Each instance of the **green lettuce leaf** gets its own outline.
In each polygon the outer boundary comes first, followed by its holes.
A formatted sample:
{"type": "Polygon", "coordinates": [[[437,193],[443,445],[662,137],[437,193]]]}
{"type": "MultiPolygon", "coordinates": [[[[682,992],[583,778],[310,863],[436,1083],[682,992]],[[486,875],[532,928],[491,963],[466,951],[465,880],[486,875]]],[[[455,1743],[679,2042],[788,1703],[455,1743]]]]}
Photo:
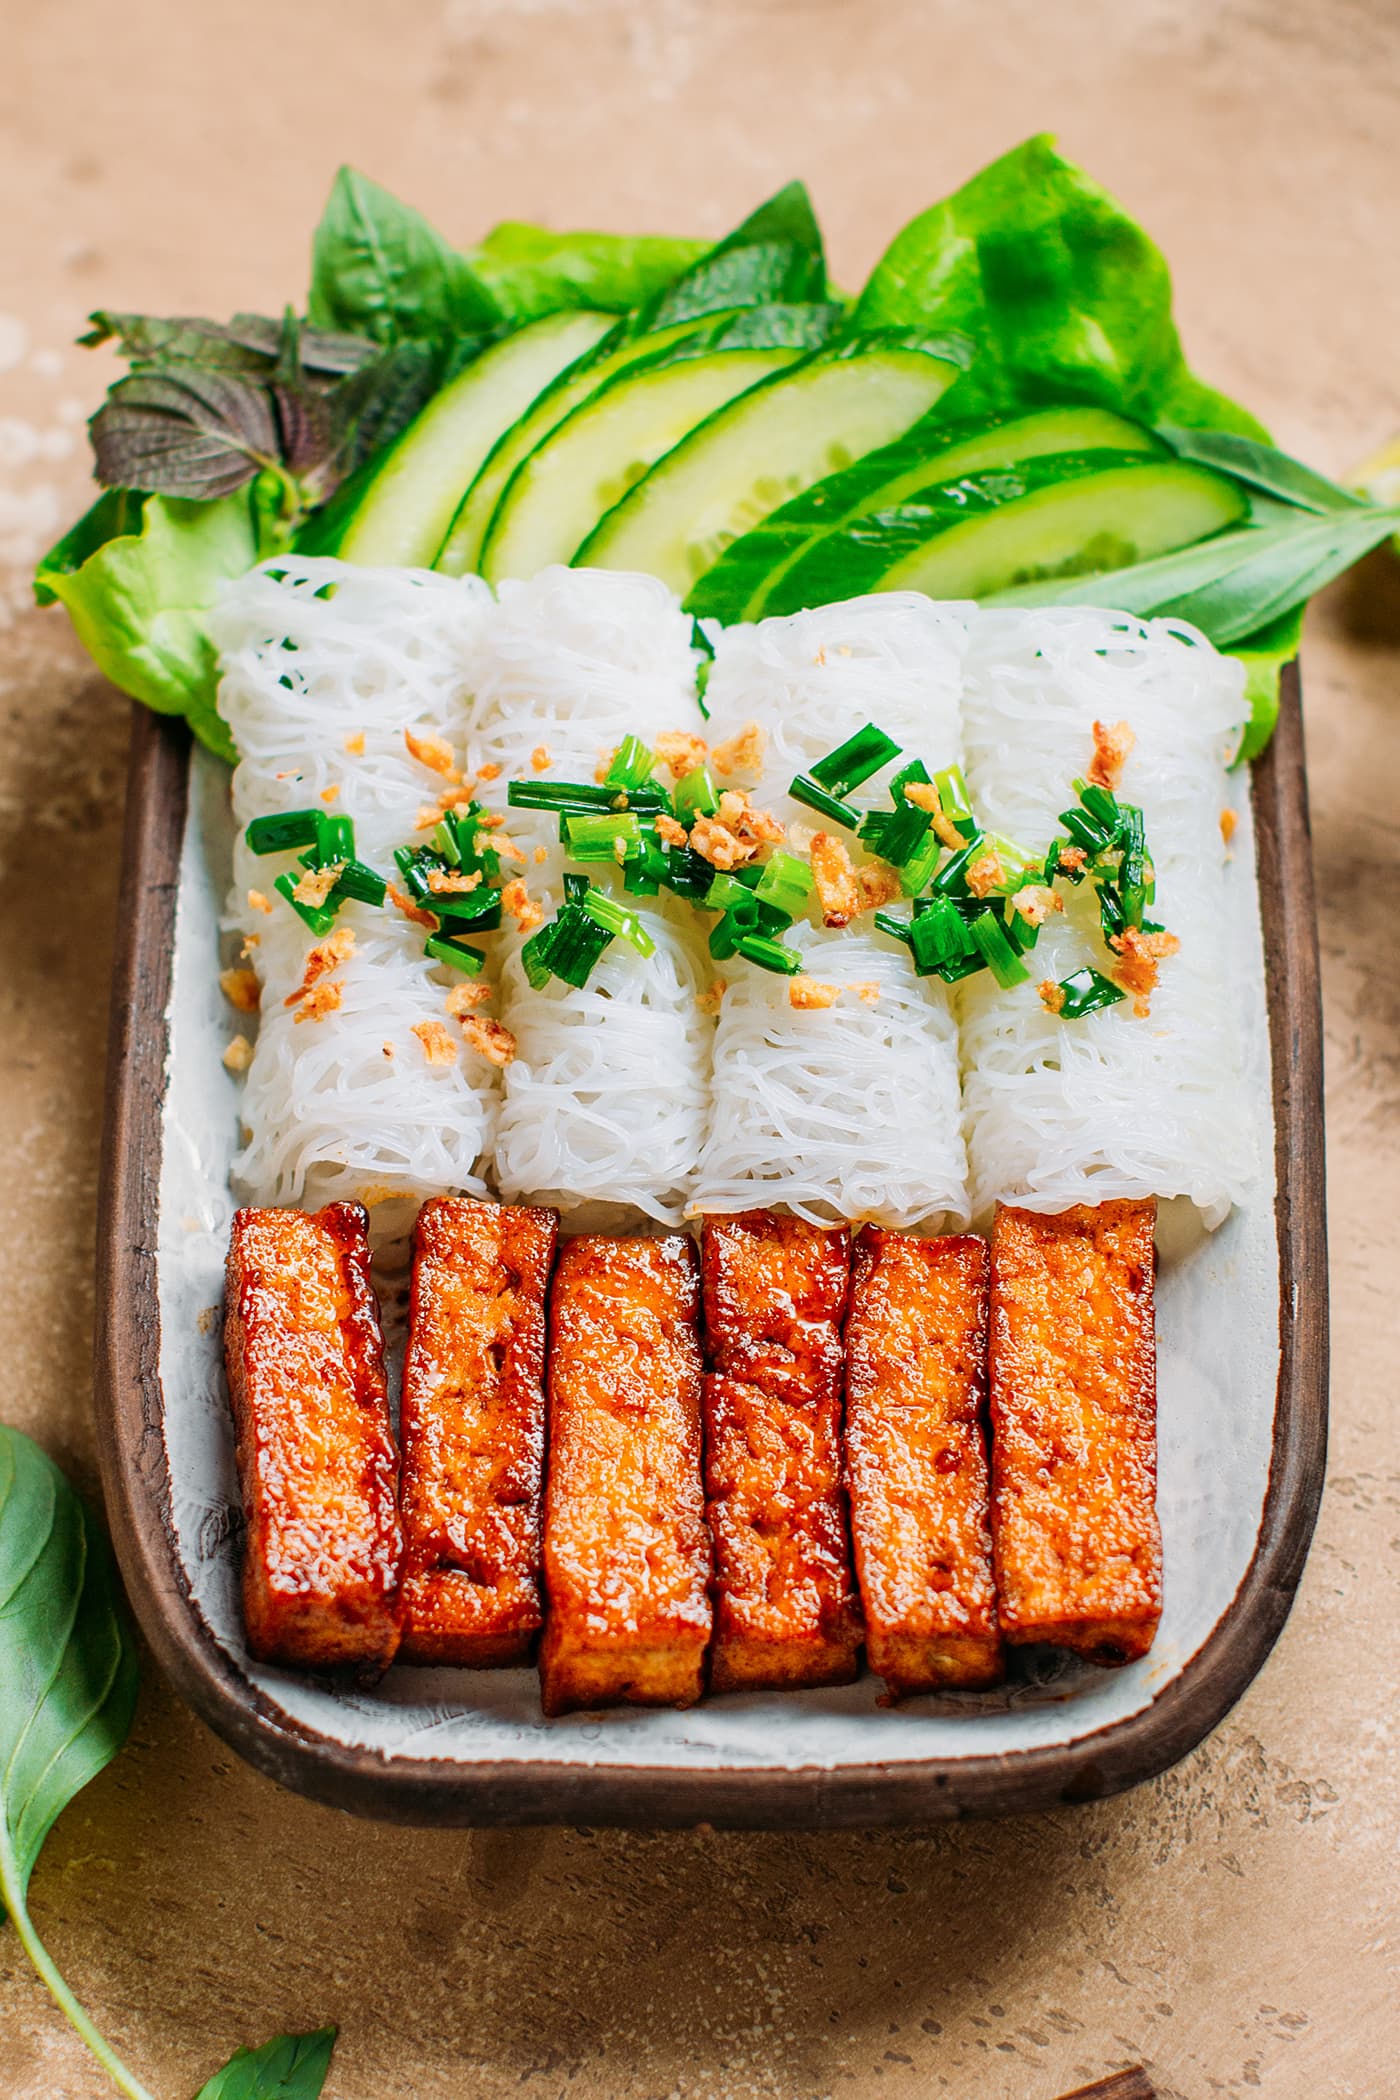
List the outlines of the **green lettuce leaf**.
{"type": "Polygon", "coordinates": [[[40,563],[34,583],[40,604],[61,600],[81,641],[101,671],[122,690],[160,713],[184,715],[201,741],[225,759],[236,759],[234,743],[217,710],[217,661],[204,621],[221,581],[244,574],[260,556],[252,492],[246,489],[215,501],[205,502],[109,490],[40,563]]]}
{"type": "Polygon", "coordinates": [[[664,236],[577,232],[557,233],[525,222],[507,221],[494,228],[480,245],[466,252],[467,262],[510,320],[518,325],[563,309],[583,308],[622,315],[652,299],[707,250],[705,242],[664,236]]]}

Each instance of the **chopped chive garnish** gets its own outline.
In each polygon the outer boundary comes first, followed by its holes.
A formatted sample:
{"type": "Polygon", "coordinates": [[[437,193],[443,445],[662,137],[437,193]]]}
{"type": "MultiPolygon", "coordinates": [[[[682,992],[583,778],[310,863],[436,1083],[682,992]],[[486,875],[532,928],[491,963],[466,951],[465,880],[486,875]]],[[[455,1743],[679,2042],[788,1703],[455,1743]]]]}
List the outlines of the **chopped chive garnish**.
{"type": "Polygon", "coordinates": [[[673,847],[666,850],[666,873],[662,879],[677,896],[694,903],[702,903],[715,871],[710,863],[689,847],[673,847]]]}
{"type": "Polygon", "coordinates": [[[874,923],[877,929],[907,946],[912,946],[912,925],[910,921],[901,919],[886,911],[877,911],[874,916],[874,923]]]}
{"type": "Polygon", "coordinates": [[[591,888],[591,878],[572,872],[564,874],[563,883],[566,902],[581,902],[591,888]]]}
{"type": "Polygon", "coordinates": [[[923,972],[940,972],[948,965],[958,963],[976,951],[967,923],[954,904],[948,898],[937,898],[927,910],[916,912],[910,923],[910,943],[917,967],[923,972]]]}
{"type": "Polygon", "coordinates": [[[624,858],[636,858],[641,852],[642,833],[639,817],[631,810],[603,815],[571,815],[566,819],[565,840],[572,857],[585,863],[617,861],[616,845],[619,840],[624,844],[624,858]]]}
{"type": "Polygon", "coordinates": [[[1122,812],[1114,794],[1108,789],[1077,778],[1073,784],[1082,805],[1090,817],[1111,839],[1116,838],[1121,824],[1122,812]]]}
{"type": "Polygon", "coordinates": [[[917,896],[934,875],[943,850],[943,843],[935,832],[930,828],[921,843],[899,869],[902,893],[907,896],[917,896]]]}
{"type": "Polygon", "coordinates": [[[968,923],[968,931],[999,985],[1005,990],[1029,979],[1030,972],[994,912],[988,908],[968,923]]]}
{"type": "Polygon", "coordinates": [[[655,943],[637,914],[611,896],[591,887],[582,900],[581,907],[612,935],[622,936],[644,959],[655,953],[655,943]]]}
{"type": "Polygon", "coordinates": [[[900,747],[875,725],[868,724],[811,767],[810,778],[834,797],[843,798],[900,753],[900,747]]]}
{"type": "Polygon", "coordinates": [[[266,815],[252,819],[246,828],[245,837],[249,850],[258,856],[309,847],[319,849],[327,833],[328,819],[325,810],[305,809],[277,815],[266,815]]]}
{"type": "Polygon", "coordinates": [[[1008,894],[1030,884],[1037,884],[1042,881],[1044,868],[1043,858],[1031,853],[1017,842],[999,833],[989,833],[986,838],[987,845],[1001,863],[1004,879],[998,888],[1008,894]]]}
{"type": "Polygon", "coordinates": [[[721,871],[712,871],[712,879],[703,901],[706,909],[725,911],[736,905],[748,905],[752,892],[731,874],[721,871]]]}
{"type": "Polygon", "coordinates": [[[961,828],[962,824],[975,820],[968,788],[961,767],[953,766],[935,773],[933,783],[937,791],[941,808],[954,824],[961,828]]]}
{"type": "Polygon", "coordinates": [[[891,782],[890,791],[895,806],[893,814],[883,824],[880,841],[871,848],[892,865],[902,868],[921,847],[932,826],[932,813],[905,799],[903,790],[908,784],[931,785],[928,771],[921,761],[915,760],[900,770],[891,782]]]}
{"type": "Polygon", "coordinates": [[[448,865],[455,869],[461,866],[462,853],[456,828],[443,821],[436,826],[432,834],[432,847],[448,865]]]}
{"type": "Polygon", "coordinates": [[[427,908],[454,928],[483,932],[494,930],[501,924],[502,908],[499,890],[482,888],[471,892],[429,893],[427,908]]]}
{"type": "Polygon", "coordinates": [[[1146,904],[1149,898],[1145,849],[1145,830],[1142,810],[1137,806],[1125,805],[1122,810],[1121,840],[1122,854],[1119,872],[1119,892],[1124,920],[1129,926],[1141,927],[1146,904]]]}
{"type": "Polygon", "coordinates": [[[792,921],[807,911],[814,886],[814,880],[809,865],[797,856],[777,848],[764,866],[753,893],[758,900],[781,911],[792,921]]]}
{"type": "Polygon", "coordinates": [[[719,808],[719,792],[711,770],[707,764],[703,764],[681,778],[674,790],[672,798],[676,820],[688,826],[698,816],[713,816],[719,808]]]}
{"type": "Polygon", "coordinates": [[[377,907],[383,906],[387,892],[387,882],[375,870],[356,860],[350,858],[341,868],[330,897],[349,899],[377,907]]]}
{"type": "Polygon", "coordinates": [[[573,783],[536,780],[511,780],[506,791],[509,807],[542,810],[561,813],[578,813],[612,809],[618,790],[593,783],[573,783]]]}
{"type": "Polygon", "coordinates": [[[1068,834],[1072,843],[1084,849],[1093,858],[1111,848],[1114,835],[1082,810],[1070,809],[1060,813],[1058,822],[1068,834]]]}
{"type": "Polygon", "coordinates": [[[653,753],[635,736],[628,734],[610,761],[605,777],[605,785],[614,789],[638,789],[651,778],[655,762],[653,753]]]}
{"type": "Polygon", "coordinates": [[[319,938],[329,933],[333,928],[339,904],[329,901],[323,906],[310,905],[298,899],[295,894],[296,885],[302,878],[289,871],[276,878],[274,886],[308,927],[319,938]]]}
{"type": "Polygon", "coordinates": [[[424,954],[436,962],[445,964],[468,975],[475,976],[479,974],[484,964],[485,958],[482,952],[440,935],[432,935],[425,943],[424,954]]]}
{"type": "Polygon", "coordinates": [[[1008,938],[1017,951],[1022,954],[1030,952],[1037,943],[1041,928],[1040,924],[1027,918],[1014,908],[1014,904],[1008,903],[1002,922],[1008,938]]]}
{"type": "Polygon", "coordinates": [[[795,975],[801,972],[804,960],[798,952],[785,946],[781,941],[759,934],[745,934],[740,936],[736,944],[737,952],[747,960],[764,969],[780,974],[795,975]]]}
{"type": "Polygon", "coordinates": [[[860,823],[860,813],[851,809],[811,777],[799,775],[789,784],[788,793],[792,798],[834,822],[854,832],[860,823]]]}
{"type": "Polygon", "coordinates": [[[1092,968],[1085,968],[1060,981],[1059,989],[1063,996],[1063,1002],[1059,1009],[1060,1019],[1077,1019],[1120,1002],[1125,996],[1124,992],[1110,980],[1092,968]]]}
{"type": "Polygon", "coordinates": [[[1094,883],[1099,903],[1101,929],[1106,945],[1122,934],[1128,922],[1118,888],[1111,882],[1105,880],[1094,883]]]}
{"type": "Polygon", "coordinates": [[[933,878],[932,888],[935,893],[948,896],[967,895],[967,872],[970,867],[985,851],[984,835],[974,828],[968,837],[965,845],[951,856],[933,878]]]}

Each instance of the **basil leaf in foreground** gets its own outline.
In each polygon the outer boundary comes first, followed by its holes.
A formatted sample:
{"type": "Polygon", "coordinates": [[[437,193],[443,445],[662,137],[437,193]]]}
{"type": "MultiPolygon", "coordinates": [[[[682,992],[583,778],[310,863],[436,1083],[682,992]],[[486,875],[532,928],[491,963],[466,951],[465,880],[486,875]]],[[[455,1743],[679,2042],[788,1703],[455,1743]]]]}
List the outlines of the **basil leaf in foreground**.
{"type": "Polygon", "coordinates": [[[467,261],[509,318],[517,325],[563,310],[580,308],[624,315],[658,295],[706,251],[706,242],[655,235],[634,236],[591,232],[557,233],[525,222],[507,221],[494,228],[478,246],[467,251],[467,261]]]}
{"type": "Polygon", "coordinates": [[[220,756],[235,761],[237,752],[217,709],[217,656],[204,624],[221,582],[244,574],[261,555],[249,490],[207,504],[116,490],[107,492],[41,562],[34,578],[38,602],[63,601],[81,642],[100,670],[120,689],[158,712],[186,716],[199,739],[220,756]]]}
{"type": "Polygon", "coordinates": [[[422,215],[352,168],[340,168],[314,239],[308,318],[314,327],[358,333],[386,345],[405,338],[444,340],[494,327],[503,318],[499,303],[462,254],[443,239],[422,215]]]}
{"type": "Polygon", "coordinates": [[[1179,457],[1212,467],[1281,502],[1321,515],[1338,511],[1353,511],[1362,505],[1361,498],[1274,447],[1236,432],[1192,429],[1163,424],[1157,430],[1179,457]]]}
{"type": "Polygon", "coordinates": [[[137,1692],[138,1660],[109,1548],[99,1527],[57,1467],[33,1442],[15,1430],[0,1424],[0,1895],[26,1953],[69,2021],[129,2100],[151,2100],[83,2013],[41,1942],[28,1916],[26,1898],[31,1871],[52,1825],[74,1796],[113,1759],[128,1734],[137,1692]]]}
{"type": "Polygon", "coordinates": [[[256,2049],[240,2048],[227,2065],[202,2087],[194,2100],[319,2100],[338,2030],[328,2027],[303,2036],[279,2036],[256,2049]]]}

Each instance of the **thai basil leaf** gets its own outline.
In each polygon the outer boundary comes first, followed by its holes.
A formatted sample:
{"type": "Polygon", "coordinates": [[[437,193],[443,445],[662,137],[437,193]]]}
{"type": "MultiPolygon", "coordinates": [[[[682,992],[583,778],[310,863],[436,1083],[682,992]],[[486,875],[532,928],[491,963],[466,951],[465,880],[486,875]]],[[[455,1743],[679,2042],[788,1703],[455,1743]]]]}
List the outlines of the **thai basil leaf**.
{"type": "Polygon", "coordinates": [[[634,317],[630,333],[640,334],[715,312],[752,305],[826,300],[829,292],[822,237],[804,184],[793,182],[764,203],[736,229],[698,259],[663,293],[634,317]]]}
{"type": "MultiPolygon", "coordinates": [[[[195,317],[165,319],[144,315],[116,314],[101,310],[90,314],[91,329],[77,341],[88,348],[110,342],[132,363],[165,363],[172,359],[189,360],[208,368],[265,373],[274,369],[282,353],[285,323],[258,315],[238,314],[227,325],[195,317]]],[[[312,378],[334,379],[357,369],[376,355],[376,344],[362,335],[341,334],[305,327],[299,333],[302,370],[312,378]]]]}
{"type": "Polygon", "coordinates": [[[1219,647],[1227,648],[1303,604],[1387,537],[1400,521],[1400,512],[1362,509],[1313,519],[1291,532],[1276,528],[1257,537],[1274,541],[1273,545],[1237,549],[1228,570],[1162,603],[1160,612],[1196,623],[1219,647]]]}
{"type": "Polygon", "coordinates": [[[303,2036],[279,2036],[256,2049],[239,2049],[229,2063],[202,2087],[195,2100],[318,2100],[328,2071],[337,2030],[331,2026],[303,2036]]]}
{"type": "Polygon", "coordinates": [[[444,341],[492,328],[504,318],[498,302],[464,256],[445,241],[420,214],[353,169],[342,166],[335,179],[328,204],[313,239],[313,265],[307,317],[314,327],[365,335],[383,345],[410,338],[444,341]]]}
{"type": "Polygon", "coordinates": [[[1158,432],[1181,458],[1209,466],[1282,503],[1321,515],[1363,507],[1360,498],[1292,457],[1259,441],[1232,431],[1194,430],[1172,425],[1158,425],[1158,432]]]}
{"type": "Polygon", "coordinates": [[[96,1522],[52,1461],[20,1432],[0,1424],[0,1895],[19,1939],[62,2010],[131,2100],[150,2099],[88,2021],[40,1942],[27,1913],[27,1890],[33,1867],[53,1823],[76,1794],[111,1761],[126,1739],[134,1709],[138,1675],[137,1655],[109,1548],[96,1522]]]}
{"type": "Polygon", "coordinates": [[[581,308],[626,315],[660,294],[707,250],[705,242],[651,235],[633,236],[586,232],[556,233],[524,222],[506,221],[494,228],[480,245],[467,251],[466,259],[506,315],[517,325],[562,310],[581,308]]]}
{"type": "Polygon", "coordinates": [[[64,602],[79,638],[99,668],[117,687],[159,712],[186,716],[195,734],[215,753],[232,761],[238,754],[217,709],[217,657],[204,622],[222,581],[244,574],[263,553],[248,489],[208,504],[116,490],[107,492],[40,563],[34,582],[39,603],[64,602]]]}

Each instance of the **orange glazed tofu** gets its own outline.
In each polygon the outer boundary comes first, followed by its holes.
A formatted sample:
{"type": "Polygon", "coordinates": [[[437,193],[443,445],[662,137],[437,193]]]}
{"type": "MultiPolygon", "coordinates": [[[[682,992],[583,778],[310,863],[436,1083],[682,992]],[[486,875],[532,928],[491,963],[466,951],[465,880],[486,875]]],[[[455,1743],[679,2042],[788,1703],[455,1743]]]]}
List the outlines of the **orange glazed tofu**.
{"type": "Polygon", "coordinates": [[[675,1235],[658,1239],[582,1236],[566,1241],[560,1251],[550,1305],[549,1444],[544,1541],[547,1616],[540,1657],[543,1708],[548,1715],[620,1702],[684,1706],[700,1697],[711,1616],[708,1590],[710,1551],[704,1520],[701,1462],[701,1353],[696,1327],[699,1291],[695,1253],[689,1238],[675,1235]]]}
{"type": "Polygon", "coordinates": [[[1152,1643],[1161,1611],[1162,1558],[1155,1504],[1156,1477],[1154,1295],[1155,1202],[1115,1201],[1047,1216],[1009,1207],[998,1210],[993,1236],[990,1344],[990,1406],[993,1453],[993,1541],[1002,1629],[1009,1642],[1052,1642],[1099,1664],[1119,1664],[1142,1656],[1152,1643]]]}
{"type": "Polygon", "coordinates": [[[396,1500],[396,1460],[387,1402],[378,1304],[371,1284],[366,1211],[356,1203],[335,1203],[314,1214],[280,1209],[242,1209],[234,1217],[227,1267],[225,1349],[246,1525],[243,1589],[248,1648],[261,1660],[311,1667],[351,1664],[386,1667],[398,1644],[397,1605],[401,1552],[396,1500]]]}
{"type": "Polygon", "coordinates": [[[558,1229],[554,1211],[439,1198],[423,1204],[415,1232],[410,1324],[400,1419],[404,1553],[401,1660],[485,1667],[523,1661],[542,1622],[539,1585],[545,1429],[545,1306],[558,1229]]]}
{"type": "Polygon", "coordinates": [[[850,1309],[846,1326],[846,1451],[855,1565],[864,1612],[868,1661],[894,1697],[949,1686],[986,1686],[1002,1676],[989,1524],[989,1480],[982,1418],[986,1373],[988,1266],[986,1243],[972,1236],[922,1238],[867,1225],[855,1242],[850,1309]]]}
{"type": "Polygon", "coordinates": [[[703,1276],[709,1371],[705,1383],[707,1505],[716,1563],[715,1638],[711,1661],[711,1689],[793,1688],[850,1681],[856,1675],[860,1640],[841,1480],[841,1430],[844,1358],[841,1335],[849,1284],[849,1235],[844,1227],[829,1231],[764,1210],[704,1221],[703,1276]]]}

